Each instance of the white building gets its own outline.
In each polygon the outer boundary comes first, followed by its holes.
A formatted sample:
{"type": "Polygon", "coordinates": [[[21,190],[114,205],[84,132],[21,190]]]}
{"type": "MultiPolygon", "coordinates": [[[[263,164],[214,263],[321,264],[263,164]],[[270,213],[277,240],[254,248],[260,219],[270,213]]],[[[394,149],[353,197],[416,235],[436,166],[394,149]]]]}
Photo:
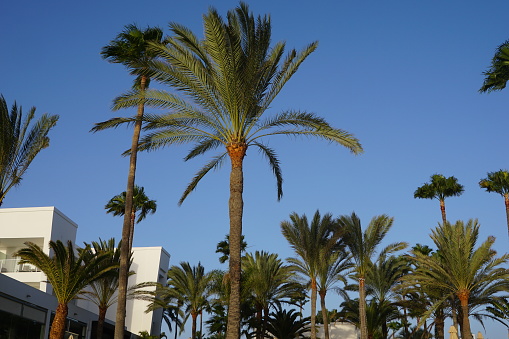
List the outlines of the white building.
{"type": "MultiPolygon", "coordinates": [[[[40,207],[36,208],[0,208],[0,336],[14,323],[25,324],[19,328],[21,332],[30,324],[34,325],[33,331],[41,331],[40,335],[34,336],[35,333],[17,334],[11,338],[47,338],[51,316],[57,305],[56,300],[52,295],[51,285],[46,282],[45,275],[30,264],[19,265],[19,258],[12,256],[15,252],[24,247],[24,243],[28,241],[38,244],[47,253],[51,255],[48,244],[50,240],[54,241],[59,240],[65,243],[69,241],[75,242],[78,227],[75,223],[54,207],[40,207]],[[8,325],[4,319],[11,319],[8,325]]],[[[136,272],[129,280],[129,285],[145,282],[165,282],[170,256],[162,247],[133,248],[133,263],[130,269],[136,272]]],[[[159,335],[162,317],[162,310],[145,314],[147,302],[139,300],[130,300],[127,304],[126,327],[129,332],[136,334],[142,331],[147,331],[152,335],[159,335]]],[[[97,306],[87,300],[76,300],[69,307],[69,332],[74,334],[73,338],[86,339],[95,337],[91,330],[97,318],[97,306]]],[[[114,324],[116,308],[114,304],[108,311],[106,317],[110,324],[114,324]]],[[[94,241],[99,239],[89,239],[94,241]]]]}

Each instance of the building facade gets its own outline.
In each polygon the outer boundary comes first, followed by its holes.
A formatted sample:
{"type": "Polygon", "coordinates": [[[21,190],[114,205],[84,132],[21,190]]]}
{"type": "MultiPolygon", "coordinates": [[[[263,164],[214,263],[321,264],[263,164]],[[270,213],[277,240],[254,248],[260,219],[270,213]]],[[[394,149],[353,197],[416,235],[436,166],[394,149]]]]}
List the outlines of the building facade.
{"type": "MultiPolygon", "coordinates": [[[[13,254],[25,246],[25,242],[30,241],[40,246],[46,254],[52,255],[48,245],[50,241],[75,242],[78,225],[54,207],[39,207],[35,208],[0,208],[0,338],[32,339],[37,338],[47,338],[52,316],[57,306],[56,298],[52,294],[51,284],[47,283],[45,275],[32,265],[20,263],[20,259],[13,254]]],[[[157,282],[164,283],[169,265],[170,255],[161,247],[133,248],[133,263],[130,269],[135,272],[129,279],[129,286],[144,282],[157,282]]],[[[87,339],[96,337],[92,330],[96,325],[98,309],[91,301],[80,299],[72,301],[69,306],[68,325],[66,338],[78,339],[87,339]]],[[[152,335],[159,335],[161,330],[162,310],[145,313],[148,302],[140,300],[129,300],[127,304],[126,325],[127,331],[136,334],[142,331],[147,331],[152,335]]],[[[115,320],[116,305],[112,305],[106,314],[107,324],[103,339],[107,339],[115,320]]]]}

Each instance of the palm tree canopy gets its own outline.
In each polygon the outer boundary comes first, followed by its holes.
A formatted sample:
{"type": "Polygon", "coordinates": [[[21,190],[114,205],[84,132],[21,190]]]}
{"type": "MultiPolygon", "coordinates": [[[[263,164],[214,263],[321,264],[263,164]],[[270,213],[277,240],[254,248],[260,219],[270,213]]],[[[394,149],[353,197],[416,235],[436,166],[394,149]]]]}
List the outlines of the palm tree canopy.
{"type": "Polygon", "coordinates": [[[502,169],[496,172],[490,172],[487,174],[487,178],[481,179],[479,183],[479,187],[486,189],[487,192],[495,192],[503,196],[509,195],[509,172],[502,169]]]}
{"type": "MultiPolygon", "coordinates": [[[[382,215],[373,217],[365,230],[363,231],[360,219],[354,212],[350,215],[343,215],[338,218],[338,222],[341,228],[344,232],[342,238],[344,242],[350,251],[352,259],[355,263],[355,271],[359,278],[365,278],[369,268],[372,263],[373,256],[377,253],[377,248],[384,238],[392,226],[394,219],[386,215],[382,215]]],[[[404,242],[397,242],[388,245],[378,253],[382,257],[403,249],[408,245],[404,242]]]]}
{"type": "Polygon", "coordinates": [[[299,258],[288,258],[287,260],[294,265],[294,267],[299,273],[312,279],[316,279],[318,274],[319,268],[324,258],[324,253],[330,255],[337,244],[339,233],[337,232],[337,226],[331,214],[326,214],[322,217],[319,211],[316,211],[310,224],[306,215],[299,216],[295,211],[290,216],[290,221],[285,221],[281,222],[281,229],[282,233],[299,258]]]}
{"type": "MultiPolygon", "coordinates": [[[[133,197],[133,209],[135,213],[140,212],[135,222],[138,223],[145,219],[148,214],[154,214],[157,209],[157,205],[156,200],[149,199],[145,193],[144,188],[136,185],[134,188],[133,197]]],[[[125,212],[126,191],[125,191],[120,194],[113,197],[105,206],[106,212],[111,213],[115,216],[123,216],[125,212]]]]}
{"type": "Polygon", "coordinates": [[[147,48],[149,42],[161,42],[163,37],[163,31],[157,27],[148,27],[144,30],[141,30],[136,24],[130,24],[125,26],[123,31],[117,35],[115,39],[111,41],[109,45],[104,46],[101,51],[101,54],[104,59],[112,63],[120,63],[126,66],[133,75],[139,75],[139,70],[147,66],[149,61],[155,56],[154,53],[147,48]]]}
{"type": "Polygon", "coordinates": [[[482,92],[491,92],[497,90],[501,90],[505,88],[506,84],[509,79],[509,40],[508,40],[498,46],[492,59],[491,64],[488,70],[484,72],[485,78],[482,86],[479,91],[482,92]]]}
{"type": "Polygon", "coordinates": [[[463,193],[464,189],[463,185],[459,184],[457,179],[453,176],[447,178],[441,174],[435,174],[431,176],[431,183],[426,183],[416,189],[414,193],[414,198],[427,199],[437,199],[440,201],[444,201],[445,198],[455,196],[459,196],[463,193]]]}
{"type": "Polygon", "coordinates": [[[19,108],[15,102],[9,111],[6,101],[2,95],[0,95],[0,206],[8,191],[13,187],[19,184],[24,174],[33,160],[41,150],[49,146],[49,140],[48,133],[56,124],[59,118],[58,115],[43,114],[37,121],[35,118],[35,107],[31,108],[26,116],[23,116],[21,105],[19,108]]]}
{"type": "Polygon", "coordinates": [[[295,290],[299,285],[293,280],[293,271],[291,267],[284,264],[282,260],[278,258],[277,254],[272,254],[262,251],[256,251],[254,255],[249,253],[244,256],[242,260],[243,274],[246,278],[245,288],[249,290],[254,301],[258,305],[263,309],[267,308],[272,304],[280,302],[284,298],[290,298],[295,290]]]}
{"type": "MultiPolygon", "coordinates": [[[[191,143],[195,144],[185,159],[188,160],[220,147],[225,148],[199,171],[188,186],[180,200],[184,200],[205,174],[221,165],[227,154],[234,158],[238,151],[243,155],[249,146],[255,146],[267,158],[277,181],[278,198],[282,198],[282,176],[276,152],[261,140],[270,135],[308,136],[320,138],[346,147],[355,154],[362,153],[362,147],[356,138],[346,131],[334,128],[323,119],[312,113],[293,111],[284,112],[268,117],[263,116],[283,87],[299,68],[301,64],[317,47],[316,42],[310,44],[301,51],[292,50],[284,57],[285,43],[280,41],[271,47],[271,22],[268,16],[254,18],[245,2],[241,3],[237,9],[229,11],[226,22],[212,7],[204,17],[205,38],[201,40],[187,28],[175,23],[169,25],[174,36],[167,39],[165,44],[151,44],[152,51],[160,57],[152,63],[148,73],[150,77],[177,90],[178,93],[152,89],[142,93],[132,92],[116,100],[115,109],[134,107],[144,101],[148,106],[171,110],[169,114],[161,116],[146,114],[145,118],[149,123],[145,128],[156,131],[147,134],[142,140],[140,149],[151,150],[173,144],[191,143]]],[[[100,129],[114,127],[124,123],[133,123],[133,118],[115,118],[98,125],[100,129]]]]}
{"type": "Polygon", "coordinates": [[[66,304],[76,297],[85,287],[93,281],[100,278],[116,268],[118,268],[118,265],[104,265],[108,258],[108,254],[97,255],[91,256],[91,251],[87,250],[78,251],[78,256],[75,255],[75,250],[71,241],[68,242],[66,247],[60,240],[48,242],[50,249],[53,253],[52,257],[48,256],[38,245],[31,242],[25,243],[27,247],[18,251],[15,255],[20,257],[23,263],[29,263],[37,267],[46,275],[48,282],[52,285],[53,291],[59,303],[66,304]]]}
{"type": "Polygon", "coordinates": [[[438,249],[435,254],[430,256],[414,251],[411,259],[418,263],[417,269],[403,278],[405,286],[416,285],[426,287],[431,287],[436,290],[441,290],[443,298],[436,300],[432,308],[428,309],[428,314],[435,310],[440,304],[452,294],[458,295],[462,293],[468,295],[474,292],[491,295],[508,289],[509,270],[501,266],[509,261],[509,254],[505,254],[500,257],[496,257],[496,252],[491,248],[496,238],[490,237],[476,248],[479,235],[479,223],[475,220],[469,220],[468,222],[458,221],[454,224],[448,222],[441,224],[432,231],[431,237],[438,249]]]}
{"type": "Polygon", "coordinates": [[[209,284],[212,278],[211,274],[206,273],[204,268],[199,262],[197,266],[192,266],[187,262],[181,262],[179,266],[172,266],[168,271],[168,283],[169,295],[173,295],[179,300],[183,302],[186,307],[186,312],[188,315],[193,313],[198,314],[207,304],[207,300],[209,293],[209,284]]]}

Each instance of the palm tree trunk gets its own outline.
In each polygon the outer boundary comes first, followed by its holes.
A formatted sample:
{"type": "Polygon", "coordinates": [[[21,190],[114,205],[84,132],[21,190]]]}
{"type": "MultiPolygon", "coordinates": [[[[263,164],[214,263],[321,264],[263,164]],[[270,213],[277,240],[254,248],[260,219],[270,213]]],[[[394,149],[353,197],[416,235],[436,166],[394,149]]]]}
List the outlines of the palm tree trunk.
{"type": "Polygon", "coordinates": [[[360,325],[360,329],[361,335],[360,339],[367,339],[368,337],[367,325],[366,306],[365,284],[365,279],[363,278],[359,278],[359,307],[360,325]]]}
{"type": "Polygon", "coordinates": [[[256,305],[256,315],[257,325],[256,323],[257,328],[256,335],[256,339],[262,339],[262,320],[263,322],[262,306],[260,305],[256,305]]]}
{"type": "Polygon", "coordinates": [[[440,200],[440,206],[442,218],[442,219],[444,226],[447,221],[446,216],[445,202],[444,200],[440,200]]]}
{"type": "Polygon", "coordinates": [[[108,308],[103,307],[99,307],[99,311],[98,318],[97,326],[96,339],[102,339],[103,331],[105,320],[107,309],[108,308]]]}
{"type": "Polygon", "coordinates": [[[59,303],[57,307],[53,321],[51,325],[50,333],[49,335],[49,339],[60,339],[64,338],[66,321],[67,316],[68,312],[68,305],[65,303],[59,303]]]}
{"type": "Polygon", "coordinates": [[[197,339],[196,337],[196,333],[197,317],[197,313],[193,313],[195,312],[191,313],[192,319],[192,334],[191,339],[197,339]]]}
{"type": "Polygon", "coordinates": [[[473,337],[471,331],[469,319],[469,310],[468,306],[469,292],[465,290],[458,293],[458,298],[460,299],[462,314],[462,324],[461,329],[462,339],[473,339],[473,337]]]}
{"type": "Polygon", "coordinates": [[[504,196],[506,211],[506,216],[508,231],[508,235],[509,233],[509,194],[505,194],[504,196]]]}
{"type": "Polygon", "coordinates": [[[317,288],[316,279],[312,277],[311,282],[311,333],[311,339],[316,339],[316,308],[317,292],[317,288]]]}
{"type": "Polygon", "coordinates": [[[131,214],[130,232],[129,243],[129,252],[133,251],[132,250],[134,234],[135,223],[136,213],[133,207],[131,214]]]}
{"type": "Polygon", "coordinates": [[[443,307],[439,307],[441,308],[438,308],[435,314],[435,338],[438,339],[444,339],[445,335],[445,318],[444,314],[443,307]]]}
{"type": "Polygon", "coordinates": [[[320,291],[319,296],[320,294],[320,300],[322,316],[323,320],[324,332],[324,337],[325,339],[329,339],[329,331],[328,314],[325,302],[326,291],[320,291]]]}
{"type": "MultiPolygon", "coordinates": [[[[133,199],[134,191],[137,156],[137,151],[142,125],[142,120],[144,113],[144,104],[140,103],[138,106],[136,121],[134,128],[131,147],[130,160],[126,192],[125,207],[122,234],[122,244],[121,248],[119,274],[119,281],[117,306],[115,326],[114,339],[123,339],[124,333],[126,311],[127,289],[129,267],[129,245],[130,237],[131,215],[133,208],[133,199]]],[[[144,92],[146,87],[147,77],[142,75],[140,85],[140,91],[144,92]]]]}
{"type": "Polygon", "coordinates": [[[230,256],[229,263],[230,285],[230,297],[228,311],[227,328],[226,339],[239,339],[240,335],[240,327],[241,315],[240,311],[241,295],[241,254],[243,203],[243,161],[247,148],[245,143],[231,144],[227,146],[227,150],[230,157],[232,167],[230,175],[230,190],[229,207],[230,229],[229,237],[230,241],[230,256]]]}

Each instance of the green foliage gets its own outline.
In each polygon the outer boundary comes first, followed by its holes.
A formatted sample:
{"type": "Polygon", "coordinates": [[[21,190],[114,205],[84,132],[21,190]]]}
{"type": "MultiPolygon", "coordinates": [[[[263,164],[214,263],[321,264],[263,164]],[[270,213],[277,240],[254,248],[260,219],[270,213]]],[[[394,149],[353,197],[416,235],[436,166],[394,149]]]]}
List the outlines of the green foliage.
{"type": "Polygon", "coordinates": [[[279,305],[272,313],[271,311],[267,327],[267,332],[275,338],[282,339],[309,338],[305,335],[310,331],[310,317],[302,318],[300,314],[293,309],[287,310],[281,308],[279,305]]]}
{"type": "Polygon", "coordinates": [[[74,247],[70,240],[66,247],[60,240],[48,242],[50,249],[54,254],[50,258],[37,244],[30,242],[25,243],[27,247],[19,250],[15,255],[22,259],[21,263],[29,263],[40,269],[46,276],[48,281],[52,286],[53,292],[59,303],[66,304],[76,297],[88,284],[108,274],[119,266],[113,265],[107,265],[108,257],[107,253],[92,256],[90,251],[85,249],[78,252],[78,256],[76,258],[74,247]]]}
{"type": "Polygon", "coordinates": [[[482,92],[490,92],[504,89],[509,78],[509,40],[498,46],[492,59],[491,64],[487,71],[484,72],[485,78],[482,86],[479,91],[482,92]]]}
{"type": "Polygon", "coordinates": [[[49,140],[48,133],[56,124],[59,118],[58,115],[43,114],[38,120],[35,120],[35,107],[31,108],[26,116],[23,116],[21,107],[14,103],[9,111],[6,101],[2,95],[0,95],[0,207],[6,195],[12,187],[20,184],[23,176],[31,163],[41,150],[49,146],[49,140]]]}
{"type": "Polygon", "coordinates": [[[426,183],[416,189],[414,193],[414,198],[427,199],[437,199],[440,201],[444,201],[446,197],[459,196],[463,193],[464,189],[463,185],[459,184],[456,178],[453,176],[447,178],[441,174],[435,174],[431,176],[431,183],[426,183]]]}
{"type": "MultiPolygon", "coordinates": [[[[140,222],[147,217],[148,214],[154,214],[157,209],[157,204],[155,200],[150,200],[145,193],[144,188],[136,185],[133,192],[133,209],[135,214],[139,212],[138,217],[136,220],[136,224],[140,222]]],[[[125,207],[126,193],[125,191],[120,194],[113,197],[105,206],[106,212],[114,215],[115,216],[123,216],[125,212],[125,207]]]]}
{"type": "MultiPolygon", "coordinates": [[[[220,253],[222,254],[219,260],[220,263],[224,263],[229,260],[230,250],[229,235],[225,235],[225,240],[219,242],[216,247],[216,253],[220,253]]],[[[244,239],[244,235],[242,235],[241,240],[242,241],[241,246],[241,252],[245,251],[247,244],[244,239]]]]}
{"type": "Polygon", "coordinates": [[[494,192],[499,194],[505,197],[509,197],[509,171],[500,169],[502,170],[494,172],[490,172],[487,174],[487,178],[482,179],[478,182],[480,187],[486,189],[487,192],[494,192]]]}

